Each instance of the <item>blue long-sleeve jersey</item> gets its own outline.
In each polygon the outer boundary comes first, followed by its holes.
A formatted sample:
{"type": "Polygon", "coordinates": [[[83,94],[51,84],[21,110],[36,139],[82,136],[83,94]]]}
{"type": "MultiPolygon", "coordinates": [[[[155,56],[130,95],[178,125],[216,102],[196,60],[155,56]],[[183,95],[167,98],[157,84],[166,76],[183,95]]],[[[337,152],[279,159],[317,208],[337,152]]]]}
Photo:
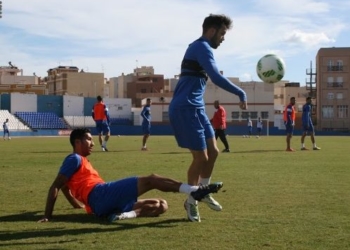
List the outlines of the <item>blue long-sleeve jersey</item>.
{"type": "Polygon", "coordinates": [[[143,123],[144,124],[149,124],[151,121],[151,110],[150,105],[145,105],[142,110],[140,115],[142,116],[143,120],[142,124],[143,123]]]}
{"type": "MultiPolygon", "coordinates": [[[[206,38],[202,37],[190,44],[184,56],[184,59],[198,62],[210,78],[214,84],[225,90],[238,96],[239,96],[240,101],[247,101],[246,93],[242,89],[231,82],[219,72],[209,42],[206,38]]],[[[173,97],[169,109],[189,107],[205,107],[203,96],[205,91],[206,79],[194,76],[186,76],[181,76],[175,89],[173,97]]],[[[186,69],[182,69],[180,73],[191,72],[191,70],[186,69]]]]}
{"type": "Polygon", "coordinates": [[[312,118],[311,114],[312,108],[311,104],[306,103],[306,104],[303,105],[302,120],[303,127],[304,126],[311,126],[312,124],[312,118]]]}

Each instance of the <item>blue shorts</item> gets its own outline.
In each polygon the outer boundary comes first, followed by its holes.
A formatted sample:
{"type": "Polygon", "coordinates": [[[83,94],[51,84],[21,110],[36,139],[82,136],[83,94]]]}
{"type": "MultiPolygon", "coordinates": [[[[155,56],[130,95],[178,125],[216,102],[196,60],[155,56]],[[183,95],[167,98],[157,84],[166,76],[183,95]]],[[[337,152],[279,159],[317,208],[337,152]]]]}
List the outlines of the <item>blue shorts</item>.
{"type": "Polygon", "coordinates": [[[289,134],[293,135],[294,127],[295,126],[289,125],[286,124],[285,127],[286,125],[286,133],[289,134]]]}
{"type": "Polygon", "coordinates": [[[314,133],[314,127],[312,124],[308,126],[303,126],[303,131],[306,132],[314,133]]]}
{"type": "Polygon", "coordinates": [[[173,129],[176,140],[179,146],[183,148],[187,148],[193,150],[201,151],[207,148],[206,140],[214,137],[215,134],[212,126],[205,112],[205,108],[188,108],[186,109],[181,109],[169,110],[169,117],[171,125],[173,129]]]}
{"type": "Polygon", "coordinates": [[[248,126],[248,132],[251,133],[252,133],[252,126],[248,126]]]}
{"type": "Polygon", "coordinates": [[[3,134],[9,134],[9,130],[8,129],[4,129],[3,134]]]}
{"type": "Polygon", "coordinates": [[[109,133],[110,132],[110,128],[106,121],[96,121],[96,129],[98,134],[102,134],[105,135],[109,133]]]}
{"type": "Polygon", "coordinates": [[[257,132],[261,132],[262,130],[262,128],[257,128],[257,132]]]}
{"type": "Polygon", "coordinates": [[[150,134],[151,124],[149,123],[144,123],[143,122],[142,127],[143,134],[148,135],[146,134],[150,134]]]}
{"type": "Polygon", "coordinates": [[[104,217],[109,215],[113,213],[119,213],[131,211],[134,205],[137,201],[138,195],[138,177],[131,177],[115,181],[96,185],[90,193],[89,195],[88,202],[94,214],[100,217],[104,217]]]}

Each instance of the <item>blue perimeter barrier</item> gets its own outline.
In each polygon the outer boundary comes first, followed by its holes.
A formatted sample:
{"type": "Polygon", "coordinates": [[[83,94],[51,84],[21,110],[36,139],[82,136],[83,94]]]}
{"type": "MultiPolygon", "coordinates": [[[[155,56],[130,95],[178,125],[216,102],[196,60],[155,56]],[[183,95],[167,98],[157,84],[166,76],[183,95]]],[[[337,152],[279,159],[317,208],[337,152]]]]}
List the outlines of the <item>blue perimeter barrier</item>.
{"type": "MultiPolygon", "coordinates": [[[[10,131],[11,137],[22,136],[68,136],[71,130],[56,130],[41,129],[33,131],[10,131]]],[[[116,126],[111,126],[111,135],[142,135],[142,126],[118,125],[116,126]]],[[[172,129],[170,125],[152,125],[151,130],[151,135],[173,135],[172,129]]],[[[246,126],[229,126],[226,130],[226,134],[231,136],[240,136],[248,134],[248,130],[246,126]]],[[[350,136],[350,132],[328,131],[316,131],[317,136],[321,135],[330,136],[350,136]]],[[[279,129],[275,127],[271,127],[269,131],[269,136],[281,135],[285,135],[285,131],[279,129]]],[[[293,134],[297,136],[302,134],[302,130],[295,130],[293,134]]],[[[93,135],[97,135],[95,128],[90,128],[93,135]]],[[[264,129],[262,132],[262,136],[266,136],[266,132],[264,129]]],[[[256,135],[256,127],[253,130],[253,135],[256,135]]]]}

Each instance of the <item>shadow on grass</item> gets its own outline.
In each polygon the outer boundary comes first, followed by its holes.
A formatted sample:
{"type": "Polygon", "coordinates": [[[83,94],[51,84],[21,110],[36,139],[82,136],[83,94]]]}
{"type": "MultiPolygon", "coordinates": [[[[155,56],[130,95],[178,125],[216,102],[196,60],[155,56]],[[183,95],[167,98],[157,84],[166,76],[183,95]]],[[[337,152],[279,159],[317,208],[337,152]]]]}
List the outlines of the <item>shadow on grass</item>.
{"type": "MultiPolygon", "coordinates": [[[[267,150],[261,149],[257,150],[253,150],[245,151],[232,151],[232,153],[248,153],[246,154],[253,153],[260,153],[275,152],[284,152],[286,151],[282,149],[276,150],[271,150],[265,149],[267,150]]],[[[226,153],[224,154],[228,154],[230,153],[226,153]]]]}
{"type": "Polygon", "coordinates": [[[37,154],[47,154],[45,153],[54,154],[61,154],[66,153],[68,155],[70,152],[68,150],[60,151],[54,150],[50,150],[52,151],[36,151],[26,152],[28,151],[24,152],[17,152],[20,153],[24,153],[28,154],[26,153],[37,154]]]}
{"type": "MultiPolygon", "coordinates": [[[[60,154],[64,153],[68,155],[71,153],[67,150],[63,151],[55,151],[43,150],[45,151],[41,151],[23,152],[17,152],[20,153],[24,153],[41,154],[54,154],[58,153],[60,154]]],[[[107,152],[96,150],[91,153],[96,154],[100,154],[100,153],[104,154],[114,152],[112,153],[134,152],[141,152],[141,150],[133,149],[129,150],[110,150],[107,152]]]]}
{"type": "Polygon", "coordinates": [[[190,154],[190,151],[186,152],[170,152],[160,153],[163,154],[190,154]]]}
{"type": "MultiPolygon", "coordinates": [[[[31,229],[27,230],[12,230],[0,231],[0,242],[2,241],[21,240],[33,238],[48,237],[58,237],[68,235],[77,235],[91,233],[101,233],[118,231],[123,230],[133,230],[141,227],[158,228],[165,228],[174,227],[179,223],[188,221],[182,218],[180,219],[172,219],[160,220],[156,218],[149,218],[149,220],[158,220],[144,223],[137,222],[137,224],[131,223],[137,219],[126,221],[118,221],[114,223],[107,223],[106,220],[84,214],[68,214],[64,215],[55,215],[52,222],[43,223],[38,223],[35,230],[31,229]],[[69,228],[65,227],[46,228],[40,229],[40,225],[50,225],[50,223],[54,226],[54,223],[60,222],[86,224],[100,224],[100,227],[78,228],[69,228]]],[[[34,212],[27,212],[19,214],[3,216],[0,217],[0,222],[12,222],[31,221],[35,224],[43,216],[37,214],[43,211],[36,211],[34,212]]],[[[5,244],[0,243],[0,247],[13,244],[5,244]]]]}
{"type": "MultiPolygon", "coordinates": [[[[101,222],[101,219],[98,218],[93,216],[90,216],[84,213],[80,214],[63,214],[65,215],[60,214],[54,215],[53,220],[55,222],[62,222],[81,223],[92,223],[101,222]]],[[[22,213],[3,216],[0,216],[0,223],[3,222],[18,222],[29,221],[36,222],[42,218],[43,216],[43,211],[32,211],[30,212],[24,212],[22,213]]]]}

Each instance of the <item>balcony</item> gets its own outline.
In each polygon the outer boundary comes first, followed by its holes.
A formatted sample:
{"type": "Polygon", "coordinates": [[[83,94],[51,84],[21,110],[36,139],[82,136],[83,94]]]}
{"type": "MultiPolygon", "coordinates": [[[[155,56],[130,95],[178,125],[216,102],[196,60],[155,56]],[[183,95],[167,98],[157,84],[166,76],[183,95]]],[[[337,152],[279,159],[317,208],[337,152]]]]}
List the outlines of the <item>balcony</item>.
{"type": "Polygon", "coordinates": [[[338,65],[336,66],[327,66],[327,71],[343,71],[343,65],[338,65]]]}
{"type": "Polygon", "coordinates": [[[327,82],[327,87],[332,88],[343,88],[344,82],[327,82]]]}

